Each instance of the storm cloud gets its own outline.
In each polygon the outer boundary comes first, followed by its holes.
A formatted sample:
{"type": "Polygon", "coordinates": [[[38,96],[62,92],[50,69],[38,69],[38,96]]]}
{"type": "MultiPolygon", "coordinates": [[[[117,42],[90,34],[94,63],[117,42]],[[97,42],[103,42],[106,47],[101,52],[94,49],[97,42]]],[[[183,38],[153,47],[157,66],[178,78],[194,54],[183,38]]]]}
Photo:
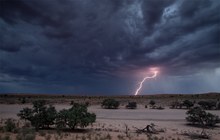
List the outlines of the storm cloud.
{"type": "Polygon", "coordinates": [[[219,15],[220,3],[218,0],[196,0],[192,1],[172,0],[80,0],[0,0],[0,92],[31,92],[36,93],[40,92],[55,93],[87,93],[89,94],[100,93],[128,94],[133,91],[140,77],[135,77],[135,72],[152,67],[160,67],[162,71],[160,78],[153,82],[152,85],[157,84],[161,87],[149,86],[143,92],[161,93],[176,92],[197,92],[220,91],[216,83],[220,83],[220,13],[219,15]],[[172,79],[168,85],[165,79],[172,79]]]}

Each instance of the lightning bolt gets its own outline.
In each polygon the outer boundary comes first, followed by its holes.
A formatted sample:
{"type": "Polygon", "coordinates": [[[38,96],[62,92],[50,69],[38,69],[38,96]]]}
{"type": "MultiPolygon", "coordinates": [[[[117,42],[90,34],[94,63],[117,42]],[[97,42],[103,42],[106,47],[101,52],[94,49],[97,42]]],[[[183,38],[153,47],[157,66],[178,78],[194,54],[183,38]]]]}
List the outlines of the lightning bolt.
{"type": "Polygon", "coordinates": [[[149,77],[150,76],[143,77],[145,78],[141,81],[139,86],[136,91],[134,95],[136,96],[136,94],[137,96],[140,90],[141,90],[142,86],[146,79],[151,79],[156,77],[158,73],[158,71],[153,71],[154,74],[153,75],[149,77]]]}

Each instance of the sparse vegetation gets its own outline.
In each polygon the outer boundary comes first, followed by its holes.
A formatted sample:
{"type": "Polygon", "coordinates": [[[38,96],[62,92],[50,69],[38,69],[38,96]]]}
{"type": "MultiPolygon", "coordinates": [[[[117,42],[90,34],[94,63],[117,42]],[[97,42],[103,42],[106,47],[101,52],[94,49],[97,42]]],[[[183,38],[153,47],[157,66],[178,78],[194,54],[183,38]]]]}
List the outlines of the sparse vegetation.
{"type": "Polygon", "coordinates": [[[19,97],[19,101],[22,103],[20,104],[25,104],[26,102],[26,98],[24,97],[20,98],[19,97]]]}
{"type": "Polygon", "coordinates": [[[198,132],[190,131],[186,131],[181,134],[189,137],[192,139],[200,139],[198,140],[203,139],[210,139],[210,134],[206,133],[204,130],[204,128],[201,133],[197,131],[198,132]]]}
{"type": "Polygon", "coordinates": [[[17,137],[16,135],[16,140],[35,140],[36,134],[34,130],[34,129],[26,127],[22,128],[18,131],[17,137]]]}
{"type": "Polygon", "coordinates": [[[10,118],[5,121],[4,131],[9,132],[15,132],[16,128],[15,122],[11,119],[10,118]]]}
{"type": "Polygon", "coordinates": [[[188,109],[194,106],[194,103],[193,102],[188,100],[184,100],[183,102],[183,106],[184,106],[188,109]]]}
{"type": "Polygon", "coordinates": [[[171,103],[171,107],[169,108],[174,109],[182,109],[182,103],[179,102],[179,101],[175,101],[171,103]]]}
{"type": "Polygon", "coordinates": [[[174,109],[188,109],[194,106],[194,102],[193,102],[189,100],[184,100],[183,102],[177,101],[175,101],[171,103],[171,107],[169,108],[174,109]]]}
{"type": "Polygon", "coordinates": [[[198,103],[203,109],[207,110],[211,110],[216,109],[216,102],[214,101],[199,101],[198,103]]]}
{"type": "Polygon", "coordinates": [[[108,109],[117,109],[118,108],[120,104],[119,101],[114,100],[116,99],[105,99],[104,101],[103,99],[102,106],[103,108],[108,109]]]}
{"type": "Polygon", "coordinates": [[[129,102],[126,106],[127,109],[136,109],[137,107],[137,103],[135,102],[129,102]]]}
{"type": "MultiPolygon", "coordinates": [[[[161,110],[166,109],[160,105],[156,105],[156,102],[154,100],[150,100],[149,105],[150,103],[150,108],[152,109],[156,109],[161,110]]],[[[145,107],[146,109],[146,106],[145,107]]]]}
{"type": "Polygon", "coordinates": [[[64,109],[59,112],[57,116],[56,122],[57,128],[62,129],[62,128],[66,128],[67,126],[72,129],[74,129],[78,126],[83,127],[89,126],[87,125],[94,123],[96,119],[96,115],[94,113],[90,113],[87,111],[87,107],[86,105],[82,105],[77,103],[74,103],[72,107],[69,109],[64,109]]]}
{"type": "Polygon", "coordinates": [[[96,121],[96,115],[93,113],[88,113],[87,109],[87,105],[83,105],[75,103],[74,103],[70,109],[63,109],[58,114],[54,106],[46,106],[45,101],[41,100],[33,102],[33,108],[25,108],[18,113],[18,116],[22,119],[30,121],[32,126],[34,126],[36,130],[48,128],[56,124],[57,129],[67,128],[65,127],[67,126],[72,129],[74,129],[78,126],[83,127],[85,127],[92,123],[96,121]]]}
{"type": "Polygon", "coordinates": [[[22,110],[17,115],[21,118],[19,119],[24,119],[30,121],[32,126],[34,126],[36,130],[40,129],[41,128],[48,128],[51,126],[49,125],[54,125],[57,113],[54,107],[50,105],[49,107],[46,106],[46,102],[43,100],[40,100],[33,102],[33,108],[25,108],[22,110]]]}
{"type": "Polygon", "coordinates": [[[165,109],[165,108],[161,106],[157,106],[159,107],[156,107],[156,109],[161,110],[165,109]]]}
{"type": "Polygon", "coordinates": [[[192,124],[194,125],[198,125],[202,127],[210,126],[212,127],[216,125],[218,123],[220,123],[219,117],[210,113],[208,113],[205,111],[200,107],[195,107],[191,109],[186,112],[187,115],[186,120],[192,124]]]}
{"type": "MultiPolygon", "coordinates": [[[[7,119],[5,119],[6,114],[3,114],[0,120],[0,140],[5,139],[27,140],[42,139],[53,139],[57,140],[68,139],[74,139],[97,140],[112,139],[130,140],[134,139],[138,140],[151,139],[173,139],[177,140],[184,139],[213,139],[211,138],[218,139],[219,133],[219,128],[217,124],[218,122],[215,115],[220,113],[214,109],[219,109],[220,105],[216,100],[219,96],[209,99],[201,98],[201,95],[190,95],[189,98],[183,94],[180,98],[176,98],[176,95],[173,95],[172,99],[161,99],[154,96],[129,96],[129,98],[125,96],[111,97],[115,100],[121,103],[120,110],[108,110],[100,109],[100,104],[106,97],[104,96],[90,97],[78,96],[73,98],[73,97],[66,95],[65,96],[59,95],[62,99],[56,101],[57,97],[53,97],[52,99],[39,97],[29,97],[25,95],[15,99],[16,105],[13,105],[13,111],[15,106],[19,108],[23,106],[29,106],[29,104],[21,105],[22,98],[24,97],[27,103],[41,99],[47,99],[44,106],[38,107],[38,113],[42,112],[52,114],[51,117],[46,117],[49,123],[51,119],[53,123],[44,124],[43,127],[39,127],[39,131],[37,133],[31,122],[30,118],[38,114],[33,111],[35,106],[22,109],[22,117],[24,121],[11,119],[7,125],[7,119]],[[201,107],[207,117],[202,122],[207,125],[201,125],[198,121],[194,123],[189,121],[189,124],[195,124],[193,127],[189,125],[185,126],[178,121],[173,124],[172,119],[179,119],[184,117],[179,115],[186,111],[184,110],[171,110],[167,109],[163,111],[144,109],[148,107],[156,109],[163,109],[171,104],[170,103],[174,101],[178,102],[174,106],[174,108],[177,104],[177,109],[193,109],[194,104],[201,107]],[[82,121],[73,127],[74,125],[75,118],[86,118],[79,115],[69,115],[80,111],[70,111],[73,106],[82,105],[87,108],[90,104],[89,110],[95,112],[99,111],[99,120],[87,129],[83,130],[78,128],[83,127],[87,127],[80,124],[82,121]],[[164,121],[162,125],[158,122],[155,128],[159,134],[134,133],[135,131],[134,126],[141,127],[146,125],[144,119],[149,120],[153,119],[153,122],[157,122],[157,118],[167,119],[164,117],[169,117],[174,114],[169,123],[164,121]],[[60,109],[61,107],[66,108],[58,112],[57,112],[53,106],[49,106],[47,103],[55,103],[57,108],[60,109]],[[139,105],[137,110],[127,110],[123,108],[133,108],[132,102],[135,102],[136,106],[139,105]],[[210,105],[200,105],[203,104],[208,104],[203,102],[213,102],[211,106],[212,111],[205,111],[210,105]],[[167,128],[159,129],[159,128],[168,124],[171,123],[169,131],[163,131],[167,128]],[[6,125],[15,127],[8,127],[10,128],[17,128],[13,130],[6,129],[6,125]],[[153,106],[148,103],[152,100],[156,103],[153,106]],[[118,121],[113,122],[108,118],[113,118],[118,121]],[[208,114],[208,112],[213,112],[213,115],[208,114]],[[71,103],[71,107],[66,105],[71,103]],[[139,118],[141,120],[136,123],[139,118]],[[163,113],[171,113],[172,114],[165,114],[163,113]],[[45,109],[47,111],[41,111],[45,109]],[[176,112],[180,114],[176,115],[176,112]],[[69,130],[71,129],[75,129],[77,130],[69,130]],[[212,129],[208,128],[212,127],[212,129]]],[[[42,120],[36,117],[36,121],[43,122],[42,120]]],[[[12,96],[10,94],[8,97],[4,97],[5,100],[12,96]]],[[[88,125],[92,123],[83,123],[88,125]]],[[[203,96],[208,98],[210,96],[203,96]]],[[[2,106],[5,106],[4,102],[2,106]]],[[[188,118],[191,115],[187,115],[188,118]]],[[[9,116],[13,118],[15,116],[9,116]]],[[[10,99],[16,98],[14,97],[10,99]]]]}
{"type": "Polygon", "coordinates": [[[150,104],[153,109],[155,107],[153,106],[157,103],[153,100],[150,100],[149,104],[150,104]]]}

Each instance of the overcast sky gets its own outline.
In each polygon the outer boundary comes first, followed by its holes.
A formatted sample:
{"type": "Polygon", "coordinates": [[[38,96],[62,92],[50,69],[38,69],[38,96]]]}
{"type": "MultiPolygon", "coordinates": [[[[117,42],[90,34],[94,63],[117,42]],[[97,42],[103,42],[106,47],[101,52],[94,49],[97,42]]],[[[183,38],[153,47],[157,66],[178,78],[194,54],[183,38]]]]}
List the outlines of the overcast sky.
{"type": "Polygon", "coordinates": [[[119,0],[0,0],[0,93],[62,93],[88,95],[114,95],[125,94],[130,95],[134,93],[140,81],[146,76],[153,76],[149,70],[156,67],[160,71],[158,75],[155,79],[148,79],[143,85],[143,87],[139,94],[144,95],[148,94],[167,93],[189,93],[220,92],[220,13],[219,15],[220,4],[220,0],[119,0]]]}

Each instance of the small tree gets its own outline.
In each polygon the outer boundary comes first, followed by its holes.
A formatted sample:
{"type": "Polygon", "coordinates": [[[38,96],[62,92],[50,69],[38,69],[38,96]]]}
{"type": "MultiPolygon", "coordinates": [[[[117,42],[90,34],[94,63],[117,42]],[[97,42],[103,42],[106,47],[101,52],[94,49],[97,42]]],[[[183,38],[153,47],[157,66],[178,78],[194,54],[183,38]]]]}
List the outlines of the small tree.
{"type": "Polygon", "coordinates": [[[150,100],[149,104],[153,107],[156,103],[154,100],[150,100]]]}
{"type": "Polygon", "coordinates": [[[45,117],[44,122],[45,120],[44,124],[48,129],[50,125],[54,125],[55,124],[55,120],[57,116],[57,112],[54,106],[50,105],[46,110],[45,116],[43,117],[45,117]]]}
{"type": "Polygon", "coordinates": [[[198,103],[202,108],[206,110],[210,110],[214,108],[216,108],[216,102],[214,101],[199,101],[198,103]]]}
{"type": "Polygon", "coordinates": [[[102,107],[108,109],[117,109],[119,107],[120,103],[114,99],[105,99],[102,103],[102,107]]]}
{"type": "Polygon", "coordinates": [[[24,104],[26,103],[26,98],[24,96],[21,100],[21,103],[24,104]]]}
{"type": "Polygon", "coordinates": [[[67,126],[68,120],[68,110],[66,109],[62,109],[64,110],[60,110],[57,115],[56,122],[56,127],[58,130],[61,129],[65,128],[67,126]]]}
{"type": "Polygon", "coordinates": [[[20,118],[20,119],[25,120],[31,120],[33,116],[33,110],[29,108],[25,107],[27,108],[23,108],[23,110],[19,110],[21,111],[17,114],[20,118]]]}
{"type": "Polygon", "coordinates": [[[78,126],[83,127],[85,127],[94,122],[95,122],[96,118],[96,115],[94,113],[90,113],[87,111],[87,107],[86,105],[82,105],[80,104],[74,103],[72,107],[70,109],[66,110],[67,109],[62,110],[58,113],[57,122],[57,128],[64,128],[68,126],[69,128],[74,129],[78,126]]]}
{"type": "Polygon", "coordinates": [[[174,109],[182,109],[183,105],[183,103],[178,101],[175,101],[171,103],[171,107],[169,108],[174,109]]]}
{"type": "Polygon", "coordinates": [[[171,109],[177,109],[178,108],[180,103],[177,101],[175,101],[171,103],[170,106],[171,109]]]}
{"type": "Polygon", "coordinates": [[[210,113],[208,113],[205,111],[200,107],[195,107],[191,109],[186,112],[187,115],[186,120],[192,124],[194,125],[198,125],[203,127],[208,126],[214,126],[218,123],[220,123],[219,117],[210,113]]]}
{"type": "Polygon", "coordinates": [[[137,107],[137,103],[135,102],[129,102],[127,106],[126,104],[126,108],[129,109],[136,109],[137,107]]]}
{"type": "Polygon", "coordinates": [[[46,104],[47,103],[43,100],[33,101],[33,108],[25,108],[22,110],[17,114],[20,118],[21,119],[27,120],[31,122],[31,125],[35,127],[36,129],[37,130],[41,128],[49,128],[50,125],[53,125],[56,117],[57,113],[54,107],[52,106],[47,107],[46,104]]]}
{"type": "Polygon", "coordinates": [[[183,101],[183,106],[186,106],[187,110],[188,109],[194,105],[194,103],[188,100],[184,100],[186,101],[183,101]]]}

